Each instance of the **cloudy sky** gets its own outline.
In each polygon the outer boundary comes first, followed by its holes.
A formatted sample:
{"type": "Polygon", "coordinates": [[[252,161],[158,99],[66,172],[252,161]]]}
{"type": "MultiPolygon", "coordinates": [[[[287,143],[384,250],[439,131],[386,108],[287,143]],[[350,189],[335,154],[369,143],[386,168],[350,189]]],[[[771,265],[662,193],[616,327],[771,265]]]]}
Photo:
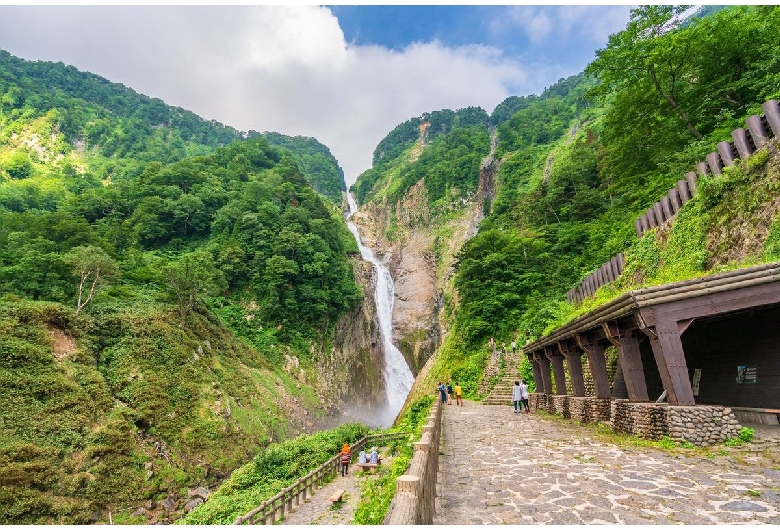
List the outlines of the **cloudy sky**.
{"type": "Polygon", "coordinates": [[[25,59],[59,61],[124,84],[140,92],[242,130],[274,131],[290,135],[313,136],[329,147],[343,168],[348,185],[370,166],[372,153],[378,142],[399,123],[428,111],[480,106],[490,113],[507,96],[537,94],[559,79],[580,72],[594,57],[595,51],[605,45],[609,35],[623,29],[628,21],[630,6],[530,6],[244,6],[0,6],[0,48],[25,59]]]}

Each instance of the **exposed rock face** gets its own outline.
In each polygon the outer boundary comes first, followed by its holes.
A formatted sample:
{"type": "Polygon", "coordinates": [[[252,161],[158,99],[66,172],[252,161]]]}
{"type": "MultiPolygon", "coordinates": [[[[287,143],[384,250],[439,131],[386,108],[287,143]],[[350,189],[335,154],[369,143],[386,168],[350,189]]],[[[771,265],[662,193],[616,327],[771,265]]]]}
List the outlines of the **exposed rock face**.
{"type": "Polygon", "coordinates": [[[383,376],[384,368],[384,349],[376,313],[376,305],[374,299],[374,290],[376,282],[375,272],[372,264],[358,259],[355,264],[355,279],[363,287],[364,298],[360,306],[340,319],[337,325],[337,331],[331,351],[318,362],[324,384],[324,393],[333,397],[335,407],[349,415],[370,423],[374,415],[372,412],[386,404],[386,390],[383,376]]]}
{"type": "Polygon", "coordinates": [[[466,199],[450,205],[446,221],[442,221],[442,216],[429,210],[426,187],[422,181],[415,183],[397,204],[371,203],[361,206],[361,211],[353,215],[352,220],[358,226],[364,245],[372,248],[376,256],[384,256],[395,282],[395,296],[393,312],[393,339],[416,376],[441,343],[447,330],[449,315],[443,313],[446,298],[457,304],[452,287],[453,266],[456,254],[464,243],[476,233],[478,224],[484,217],[483,206],[494,199],[494,175],[498,168],[498,162],[490,155],[483,161],[478,190],[466,199]]]}

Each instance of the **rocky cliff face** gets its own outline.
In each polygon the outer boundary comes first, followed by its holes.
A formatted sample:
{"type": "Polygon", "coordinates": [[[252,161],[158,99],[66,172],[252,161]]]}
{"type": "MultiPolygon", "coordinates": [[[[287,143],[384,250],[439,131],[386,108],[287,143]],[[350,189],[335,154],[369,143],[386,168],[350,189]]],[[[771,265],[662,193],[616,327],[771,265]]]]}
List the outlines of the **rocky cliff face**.
{"type": "Polygon", "coordinates": [[[374,250],[375,255],[384,256],[395,281],[395,297],[393,313],[393,340],[407,360],[412,371],[416,376],[441,343],[448,327],[452,309],[457,303],[452,285],[453,267],[456,253],[466,241],[476,233],[478,224],[484,216],[484,207],[494,199],[494,177],[499,165],[490,154],[483,162],[478,190],[466,198],[450,205],[450,212],[430,212],[425,185],[421,181],[412,186],[402,199],[393,204],[371,202],[361,206],[360,211],[353,215],[352,220],[359,228],[364,244],[374,250]]]}
{"type": "Polygon", "coordinates": [[[376,282],[376,274],[372,265],[362,260],[355,260],[355,279],[363,288],[364,298],[360,306],[340,319],[337,325],[337,330],[331,350],[318,363],[321,372],[325,393],[332,397],[334,407],[349,416],[371,424],[376,410],[386,405],[386,390],[383,376],[384,366],[384,349],[376,313],[374,290],[376,282]]]}

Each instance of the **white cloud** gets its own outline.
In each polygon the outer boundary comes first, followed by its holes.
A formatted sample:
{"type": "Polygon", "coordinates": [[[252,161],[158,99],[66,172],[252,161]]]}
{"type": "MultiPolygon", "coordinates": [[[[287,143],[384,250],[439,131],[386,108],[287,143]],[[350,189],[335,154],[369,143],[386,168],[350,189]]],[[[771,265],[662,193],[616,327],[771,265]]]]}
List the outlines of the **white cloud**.
{"type": "MultiPolygon", "coordinates": [[[[556,77],[542,68],[528,69],[492,48],[477,45],[450,49],[438,42],[412,44],[399,53],[377,46],[357,46],[346,43],[337,20],[327,8],[311,6],[278,7],[264,6],[219,7],[16,7],[0,6],[0,47],[24,58],[61,61],[129,86],[135,90],[243,130],[274,131],[292,135],[313,136],[329,147],[344,169],[348,184],[369,167],[374,146],[396,125],[423,112],[447,108],[456,109],[472,105],[481,106],[489,112],[510,93],[529,94],[556,77]]],[[[551,23],[539,14],[534,24],[540,35],[551,23]]]]}
{"type": "Polygon", "coordinates": [[[609,35],[624,28],[631,6],[625,5],[600,6],[578,5],[567,5],[565,6],[513,6],[508,8],[505,16],[494,20],[490,26],[490,30],[497,35],[520,31],[523,36],[531,42],[537,44],[546,42],[579,41],[586,46],[593,42],[605,45],[609,35]]]}

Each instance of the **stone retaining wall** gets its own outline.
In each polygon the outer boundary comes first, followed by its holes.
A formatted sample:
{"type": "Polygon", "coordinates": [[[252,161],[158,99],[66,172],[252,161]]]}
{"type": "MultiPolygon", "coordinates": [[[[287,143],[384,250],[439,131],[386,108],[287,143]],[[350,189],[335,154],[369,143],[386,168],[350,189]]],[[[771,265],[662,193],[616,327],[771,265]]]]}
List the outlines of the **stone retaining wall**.
{"type": "Polygon", "coordinates": [[[686,441],[698,446],[704,446],[738,437],[741,426],[730,408],[709,405],[687,406],[672,406],[667,404],[645,403],[632,403],[625,400],[614,400],[611,407],[613,432],[621,432],[639,436],[649,439],[657,440],[666,436],[676,441],[686,441]]]}
{"type": "Polygon", "coordinates": [[[565,418],[571,418],[569,407],[569,401],[572,396],[562,395],[553,395],[551,400],[548,402],[548,409],[552,408],[552,413],[561,415],[565,418]],[[550,408],[549,405],[551,402],[552,406],[550,408]]]}
{"type": "Polygon", "coordinates": [[[609,398],[583,397],[576,397],[572,396],[569,400],[569,409],[571,418],[582,423],[609,422],[611,417],[611,408],[610,410],[611,401],[609,398]]]}
{"type": "Polygon", "coordinates": [[[536,411],[541,410],[547,410],[547,395],[543,393],[531,393],[529,396],[529,408],[536,411]]]}
{"type": "Polygon", "coordinates": [[[605,422],[611,424],[612,431],[629,434],[652,440],[659,440],[666,436],[675,441],[686,441],[698,446],[708,445],[739,437],[741,426],[731,408],[709,405],[683,406],[674,406],[664,403],[639,403],[621,399],[551,395],[532,393],[530,397],[529,404],[532,411],[542,410],[551,414],[558,414],[585,423],[605,422]]]}
{"type": "Polygon", "coordinates": [[[437,398],[430,410],[427,422],[423,427],[420,441],[414,443],[414,453],[405,474],[396,478],[396,492],[384,520],[383,524],[394,525],[431,525],[435,514],[436,487],[439,462],[439,451],[441,436],[442,402],[437,398]]]}

